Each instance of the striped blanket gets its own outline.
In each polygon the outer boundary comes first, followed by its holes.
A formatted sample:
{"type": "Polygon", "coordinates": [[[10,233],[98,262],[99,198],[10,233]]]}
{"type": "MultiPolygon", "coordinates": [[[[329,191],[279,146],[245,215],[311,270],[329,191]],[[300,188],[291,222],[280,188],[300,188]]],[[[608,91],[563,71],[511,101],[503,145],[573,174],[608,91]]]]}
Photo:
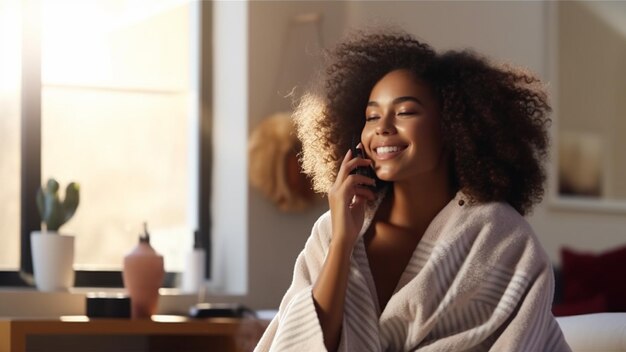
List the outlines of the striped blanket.
{"type": "MultiPolygon", "coordinates": [[[[571,351],[550,311],[553,294],[553,279],[551,265],[531,228],[521,215],[506,203],[468,204],[463,193],[459,192],[451,202],[445,206],[430,224],[399,281],[394,293],[384,309],[380,311],[362,235],[353,249],[339,351],[571,351]]],[[[318,219],[306,244],[296,261],[293,280],[281,303],[278,314],[269,325],[255,351],[325,351],[322,333],[312,298],[312,286],[321,270],[331,237],[330,213],[327,212],[318,219]]],[[[375,211],[375,207],[368,211],[361,234],[367,229],[375,211]]]]}

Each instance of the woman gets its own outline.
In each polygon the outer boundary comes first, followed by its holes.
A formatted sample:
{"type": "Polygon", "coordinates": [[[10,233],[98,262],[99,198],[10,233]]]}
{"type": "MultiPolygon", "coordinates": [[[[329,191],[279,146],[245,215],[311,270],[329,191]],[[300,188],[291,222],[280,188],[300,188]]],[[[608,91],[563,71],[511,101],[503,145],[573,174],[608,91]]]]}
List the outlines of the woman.
{"type": "Polygon", "coordinates": [[[408,350],[431,351],[569,351],[551,311],[553,280],[550,262],[524,217],[542,197],[545,176],[542,163],[547,153],[548,102],[537,77],[517,69],[497,66],[471,52],[450,52],[440,55],[405,33],[385,31],[357,34],[342,43],[329,55],[330,61],[320,88],[304,96],[295,114],[299,137],[303,143],[303,169],[312,177],[316,191],[327,192],[330,210],[319,218],[296,264],[292,284],[285,295],[278,313],[256,348],[260,351],[399,351],[408,350]],[[354,136],[360,137],[360,147],[366,158],[357,157],[349,148],[354,136]],[[373,168],[375,177],[368,177],[361,168],[373,168]]]}

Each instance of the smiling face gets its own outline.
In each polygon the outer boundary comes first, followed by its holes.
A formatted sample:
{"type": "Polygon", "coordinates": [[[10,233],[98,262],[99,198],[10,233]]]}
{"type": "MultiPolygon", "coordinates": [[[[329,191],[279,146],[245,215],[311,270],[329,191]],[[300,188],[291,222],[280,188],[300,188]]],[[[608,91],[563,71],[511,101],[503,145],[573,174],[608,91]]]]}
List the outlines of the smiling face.
{"type": "Polygon", "coordinates": [[[361,135],[363,146],[366,153],[374,162],[376,173],[379,179],[393,182],[414,179],[420,175],[436,170],[443,158],[443,147],[439,106],[428,84],[418,78],[408,70],[401,69],[392,71],[387,74],[377,82],[371,91],[365,114],[366,123],[361,135]]]}

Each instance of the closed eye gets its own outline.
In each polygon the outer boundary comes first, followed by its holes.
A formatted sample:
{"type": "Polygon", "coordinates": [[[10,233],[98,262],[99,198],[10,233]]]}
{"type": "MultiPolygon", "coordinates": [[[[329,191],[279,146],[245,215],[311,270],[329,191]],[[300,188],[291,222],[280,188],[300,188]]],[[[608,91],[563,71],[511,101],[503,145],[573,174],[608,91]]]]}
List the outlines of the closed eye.
{"type": "Polygon", "coordinates": [[[365,121],[366,119],[366,123],[367,122],[373,121],[379,118],[378,116],[369,116],[367,117],[366,117],[365,121]]]}
{"type": "Polygon", "coordinates": [[[399,112],[398,115],[403,116],[408,116],[415,115],[418,113],[414,111],[408,111],[406,112],[399,112]]]}

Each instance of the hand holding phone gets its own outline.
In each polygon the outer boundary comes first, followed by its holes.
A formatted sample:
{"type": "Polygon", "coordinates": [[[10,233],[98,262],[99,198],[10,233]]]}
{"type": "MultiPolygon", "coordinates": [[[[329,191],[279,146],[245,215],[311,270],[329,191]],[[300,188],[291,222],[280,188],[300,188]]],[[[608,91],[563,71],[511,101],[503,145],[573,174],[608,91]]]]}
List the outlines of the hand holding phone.
{"type": "MultiPolygon", "coordinates": [[[[374,170],[370,167],[365,166],[361,166],[354,169],[349,174],[356,174],[361,175],[377,180],[374,170]]],[[[357,148],[358,144],[357,139],[353,137],[351,146],[352,154],[353,158],[359,157],[365,159],[365,153],[361,148],[357,148]]],[[[363,185],[361,186],[376,190],[376,187],[369,185],[363,185]]]]}
{"type": "Polygon", "coordinates": [[[367,202],[372,202],[376,200],[376,179],[367,175],[367,169],[371,167],[372,162],[367,159],[363,159],[361,153],[356,147],[356,142],[354,139],[350,148],[343,158],[333,185],[329,188],[328,195],[329,207],[331,212],[333,241],[340,243],[342,248],[352,248],[356,242],[363,225],[366,207],[367,202]]]}

